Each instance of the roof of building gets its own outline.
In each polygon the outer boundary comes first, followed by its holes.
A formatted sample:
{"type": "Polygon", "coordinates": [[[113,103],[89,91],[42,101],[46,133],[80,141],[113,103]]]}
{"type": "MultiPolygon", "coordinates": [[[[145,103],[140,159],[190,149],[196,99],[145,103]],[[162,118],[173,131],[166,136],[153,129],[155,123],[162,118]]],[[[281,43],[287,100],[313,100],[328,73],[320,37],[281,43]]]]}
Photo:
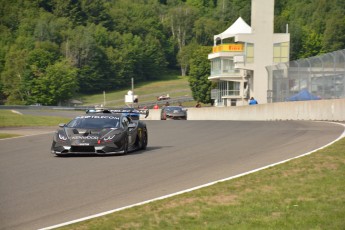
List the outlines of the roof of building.
{"type": "Polygon", "coordinates": [[[252,30],[251,28],[240,16],[230,27],[223,32],[219,34],[214,36],[214,39],[215,41],[220,39],[221,40],[228,38],[233,37],[238,34],[249,34],[253,31],[252,30]]]}

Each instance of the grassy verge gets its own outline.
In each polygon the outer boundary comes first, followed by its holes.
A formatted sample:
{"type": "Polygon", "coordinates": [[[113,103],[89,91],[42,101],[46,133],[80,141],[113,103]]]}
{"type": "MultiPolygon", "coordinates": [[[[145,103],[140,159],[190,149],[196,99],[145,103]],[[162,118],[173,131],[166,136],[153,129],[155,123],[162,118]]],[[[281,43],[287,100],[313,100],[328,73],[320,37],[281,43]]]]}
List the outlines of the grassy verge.
{"type": "Polygon", "coordinates": [[[201,229],[340,229],[344,229],[345,223],[345,137],[331,146],[305,157],[246,176],[195,191],[159,201],[121,211],[99,218],[64,227],[59,229],[201,229]]]}
{"type": "MultiPolygon", "coordinates": [[[[170,75],[166,75],[164,79],[158,81],[141,83],[134,85],[134,89],[135,95],[139,95],[139,103],[156,101],[157,97],[163,94],[169,94],[170,98],[175,98],[183,96],[192,96],[187,77],[182,77],[175,73],[171,73],[170,75]]],[[[127,89],[105,93],[105,100],[107,106],[124,106],[124,98],[128,91],[132,89],[130,84],[127,89]]],[[[94,95],[83,95],[81,98],[84,103],[83,105],[96,105],[104,104],[104,94],[96,94],[94,95]]]]}
{"type": "Polygon", "coordinates": [[[21,136],[22,135],[16,134],[10,134],[4,133],[0,133],[0,139],[10,138],[15,137],[21,136]]]}
{"type": "Polygon", "coordinates": [[[32,127],[41,126],[56,126],[60,123],[65,123],[69,121],[71,120],[69,118],[65,118],[50,116],[42,116],[26,115],[22,115],[14,113],[8,110],[0,110],[0,127],[19,127],[28,126],[32,127]]]}

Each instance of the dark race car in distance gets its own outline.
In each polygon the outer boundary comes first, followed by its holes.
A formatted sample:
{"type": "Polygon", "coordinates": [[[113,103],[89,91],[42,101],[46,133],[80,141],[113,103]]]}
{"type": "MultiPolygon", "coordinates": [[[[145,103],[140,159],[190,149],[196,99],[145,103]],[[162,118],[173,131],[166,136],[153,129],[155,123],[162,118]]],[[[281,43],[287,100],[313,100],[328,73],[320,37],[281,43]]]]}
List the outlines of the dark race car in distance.
{"type": "Polygon", "coordinates": [[[100,155],[115,154],[125,154],[129,151],[144,149],[146,149],[148,141],[148,136],[146,124],[139,120],[132,120],[127,110],[125,111],[101,109],[102,110],[90,110],[84,115],[76,117],[68,123],[59,125],[59,129],[55,132],[51,148],[52,153],[58,156],[78,154],[96,154],[100,155]]]}
{"type": "Polygon", "coordinates": [[[187,110],[184,108],[180,106],[165,106],[161,111],[161,120],[186,120],[187,118],[187,110]]]}

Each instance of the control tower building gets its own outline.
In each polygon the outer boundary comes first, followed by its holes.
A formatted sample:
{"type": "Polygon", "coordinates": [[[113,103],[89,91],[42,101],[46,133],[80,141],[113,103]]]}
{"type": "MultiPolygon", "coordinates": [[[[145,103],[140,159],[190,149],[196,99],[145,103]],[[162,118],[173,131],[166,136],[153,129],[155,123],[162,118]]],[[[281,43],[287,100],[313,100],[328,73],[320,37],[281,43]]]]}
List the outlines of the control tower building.
{"type": "Polygon", "coordinates": [[[268,74],[266,67],[289,61],[290,34],[286,30],[286,33],[274,33],[274,0],[252,0],[251,5],[251,27],[240,17],[226,30],[219,34],[214,36],[214,44],[212,53],[207,56],[211,63],[211,74],[208,79],[217,83],[217,89],[212,90],[211,96],[215,101],[215,106],[232,106],[247,105],[249,97],[253,97],[258,100],[259,104],[267,103],[267,98],[270,96],[268,90],[268,74]]]}

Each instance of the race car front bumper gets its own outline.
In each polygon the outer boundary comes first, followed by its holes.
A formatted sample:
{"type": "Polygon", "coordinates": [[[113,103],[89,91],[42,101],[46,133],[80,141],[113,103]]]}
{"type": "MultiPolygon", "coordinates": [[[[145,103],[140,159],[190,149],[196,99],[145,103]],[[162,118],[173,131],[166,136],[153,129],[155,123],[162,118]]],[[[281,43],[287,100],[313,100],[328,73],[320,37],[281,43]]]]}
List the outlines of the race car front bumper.
{"type": "Polygon", "coordinates": [[[81,154],[95,154],[100,155],[117,154],[124,153],[124,144],[122,143],[114,144],[116,143],[107,143],[107,145],[62,145],[58,143],[54,142],[53,142],[51,150],[51,153],[56,155],[60,155],[81,154]]]}

